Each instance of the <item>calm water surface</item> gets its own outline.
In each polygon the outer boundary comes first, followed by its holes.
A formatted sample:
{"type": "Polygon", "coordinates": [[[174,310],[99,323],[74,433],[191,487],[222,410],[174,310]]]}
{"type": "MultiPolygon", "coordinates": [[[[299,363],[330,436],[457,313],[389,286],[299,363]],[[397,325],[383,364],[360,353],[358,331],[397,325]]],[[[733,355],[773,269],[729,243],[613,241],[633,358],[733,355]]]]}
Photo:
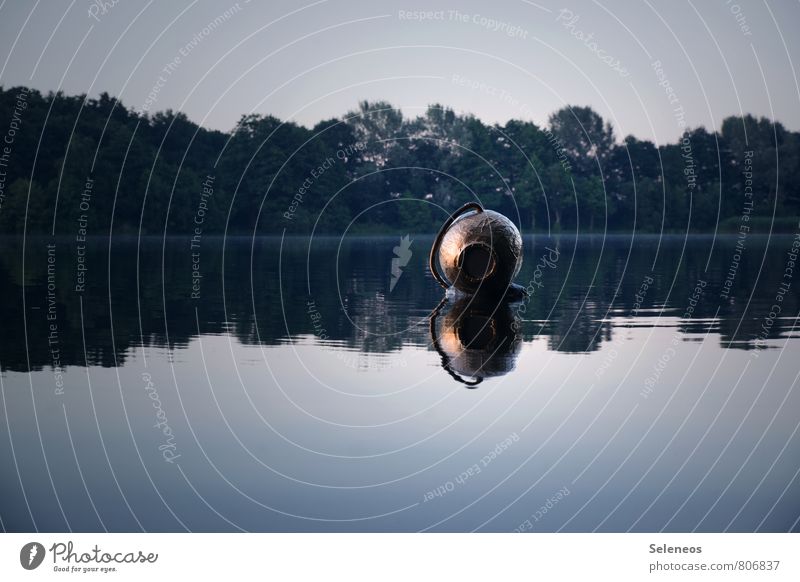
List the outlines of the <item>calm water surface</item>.
{"type": "Polygon", "coordinates": [[[481,305],[450,301],[429,317],[443,296],[425,267],[431,238],[412,236],[412,257],[392,286],[392,259],[400,238],[204,239],[192,249],[188,239],[95,239],[82,248],[71,239],[2,239],[0,258],[0,408],[0,524],[7,531],[475,531],[797,531],[800,513],[799,350],[797,323],[800,274],[790,271],[792,237],[748,238],[742,251],[734,238],[637,237],[527,238],[520,281],[532,294],[514,305],[481,305]]]}

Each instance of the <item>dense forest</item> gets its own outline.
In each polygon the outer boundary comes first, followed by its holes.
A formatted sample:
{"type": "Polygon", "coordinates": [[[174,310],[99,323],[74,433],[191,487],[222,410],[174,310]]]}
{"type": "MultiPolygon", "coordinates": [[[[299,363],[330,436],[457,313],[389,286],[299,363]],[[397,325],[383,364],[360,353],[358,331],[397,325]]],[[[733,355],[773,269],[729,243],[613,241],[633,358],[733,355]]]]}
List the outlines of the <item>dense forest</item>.
{"type": "Polygon", "coordinates": [[[95,99],[14,87],[0,91],[0,233],[75,234],[139,233],[154,234],[230,233],[291,234],[358,232],[434,232],[450,210],[473,198],[516,219],[524,232],[568,231],[689,232],[737,231],[741,226],[760,231],[793,229],[800,214],[800,133],[752,116],[725,118],[719,131],[689,129],[677,143],[660,145],[633,137],[617,138],[611,126],[589,107],[566,107],[552,114],[546,128],[521,119],[494,126],[438,105],[431,105],[423,115],[410,119],[386,102],[362,102],[357,110],[308,128],[270,116],[244,115],[230,133],[208,130],[173,111],[142,115],[104,93],[95,99]]]}

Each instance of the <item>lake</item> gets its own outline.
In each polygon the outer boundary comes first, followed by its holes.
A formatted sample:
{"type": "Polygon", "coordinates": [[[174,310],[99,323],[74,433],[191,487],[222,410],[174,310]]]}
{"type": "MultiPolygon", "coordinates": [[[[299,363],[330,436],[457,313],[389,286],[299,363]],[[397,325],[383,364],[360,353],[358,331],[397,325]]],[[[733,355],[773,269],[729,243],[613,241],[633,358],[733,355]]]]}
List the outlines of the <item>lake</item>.
{"type": "Polygon", "coordinates": [[[426,270],[431,237],[412,235],[408,264],[391,264],[401,237],[345,238],[189,238],[37,239],[0,240],[0,371],[0,467],[0,524],[5,531],[705,531],[798,531],[800,500],[799,374],[797,237],[568,236],[526,238],[524,264],[517,280],[531,295],[513,305],[439,304],[444,294],[426,270]]]}

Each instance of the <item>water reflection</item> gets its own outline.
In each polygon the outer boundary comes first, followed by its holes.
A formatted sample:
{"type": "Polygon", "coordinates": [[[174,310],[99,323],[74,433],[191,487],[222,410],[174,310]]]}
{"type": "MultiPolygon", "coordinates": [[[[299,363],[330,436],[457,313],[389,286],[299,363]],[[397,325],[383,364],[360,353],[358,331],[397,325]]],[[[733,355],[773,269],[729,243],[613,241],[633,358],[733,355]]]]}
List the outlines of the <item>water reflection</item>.
{"type": "MultiPolygon", "coordinates": [[[[4,238],[0,264],[0,323],[6,334],[0,345],[0,366],[5,370],[25,371],[51,365],[49,313],[56,313],[61,365],[121,365],[137,345],[182,349],[199,334],[231,335],[244,345],[278,345],[308,335],[366,353],[390,353],[406,346],[431,346],[426,317],[442,296],[426,269],[425,256],[430,241],[418,236],[412,247],[413,256],[394,288],[389,291],[393,238],[352,239],[314,239],[204,240],[201,258],[201,289],[193,299],[193,268],[187,239],[134,239],[96,240],[87,251],[85,289],[76,294],[76,259],[73,241],[29,239],[23,261],[21,240],[4,238]],[[312,301],[324,323],[325,337],[320,338],[307,311],[312,301]],[[48,244],[55,244],[54,265],[48,273],[48,244]],[[28,341],[26,354],[23,338],[26,316],[28,341]],[[27,311],[22,312],[23,294],[27,311]]],[[[557,244],[562,258],[557,268],[547,269],[525,307],[520,333],[523,342],[545,336],[549,349],[569,353],[594,352],[622,326],[675,326],[689,339],[692,334],[712,332],[724,348],[748,349],[792,334],[792,315],[798,312],[798,294],[785,294],[782,312],[763,327],[781,280],[785,253],[791,238],[752,239],[731,288],[723,300],[719,293],[729,267],[734,240],[703,237],[680,239],[587,237],[578,239],[526,240],[526,256],[518,282],[532,281],[538,255],[557,244]],[[690,292],[701,275],[710,282],[690,319],[682,318],[690,292]],[[652,280],[643,297],[641,291],[644,280],[652,280]]]]}
{"type": "Polygon", "coordinates": [[[85,288],[78,292],[74,240],[28,240],[24,250],[20,241],[6,238],[0,258],[0,457],[10,479],[0,480],[0,518],[11,531],[255,530],[260,531],[515,531],[561,489],[571,493],[534,526],[542,531],[722,531],[797,530],[797,365],[793,360],[798,294],[782,293],[780,313],[772,314],[792,239],[749,239],[728,294],[720,291],[728,279],[735,239],[527,238],[525,261],[517,280],[534,291],[521,303],[497,305],[453,301],[429,318],[443,293],[427,273],[428,238],[412,237],[412,258],[392,284],[392,260],[399,237],[344,240],[333,239],[202,239],[197,283],[188,239],[94,241],[85,258],[85,288]],[[547,249],[558,249],[558,261],[535,272],[547,249]],[[60,392],[54,367],[64,367],[60,392]],[[782,349],[745,353],[759,345],[782,349]],[[465,391],[462,382],[481,387],[465,391]]]}
{"type": "Polygon", "coordinates": [[[450,305],[444,302],[437,307],[430,319],[431,343],[441,356],[443,369],[457,381],[471,388],[475,387],[488,377],[502,376],[513,370],[521,348],[520,319],[512,309],[512,304],[505,302],[498,303],[475,297],[462,297],[450,305]]]}

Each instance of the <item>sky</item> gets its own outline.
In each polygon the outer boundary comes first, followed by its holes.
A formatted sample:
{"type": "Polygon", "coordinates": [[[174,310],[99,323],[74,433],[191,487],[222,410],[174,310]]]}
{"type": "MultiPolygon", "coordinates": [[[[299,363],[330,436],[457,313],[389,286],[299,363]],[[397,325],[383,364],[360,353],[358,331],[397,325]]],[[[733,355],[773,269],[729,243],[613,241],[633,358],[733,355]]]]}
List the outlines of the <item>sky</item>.
{"type": "Polygon", "coordinates": [[[559,1],[500,0],[495,2],[426,0],[357,2],[340,0],[250,1],[207,0],[159,2],[140,0],[10,0],[0,3],[0,87],[26,85],[41,90],[96,96],[103,91],[120,98],[125,105],[140,111],[177,110],[206,127],[229,131],[243,113],[270,114],[306,125],[353,111],[361,100],[386,100],[413,117],[435,102],[495,124],[521,118],[545,126],[549,115],[565,105],[589,105],[612,123],[617,139],[630,134],[659,143],[676,140],[686,127],[719,128],[724,117],[749,113],[779,121],[791,130],[800,130],[800,40],[793,32],[800,20],[799,1],[751,2],[727,0],[559,1]]]}

